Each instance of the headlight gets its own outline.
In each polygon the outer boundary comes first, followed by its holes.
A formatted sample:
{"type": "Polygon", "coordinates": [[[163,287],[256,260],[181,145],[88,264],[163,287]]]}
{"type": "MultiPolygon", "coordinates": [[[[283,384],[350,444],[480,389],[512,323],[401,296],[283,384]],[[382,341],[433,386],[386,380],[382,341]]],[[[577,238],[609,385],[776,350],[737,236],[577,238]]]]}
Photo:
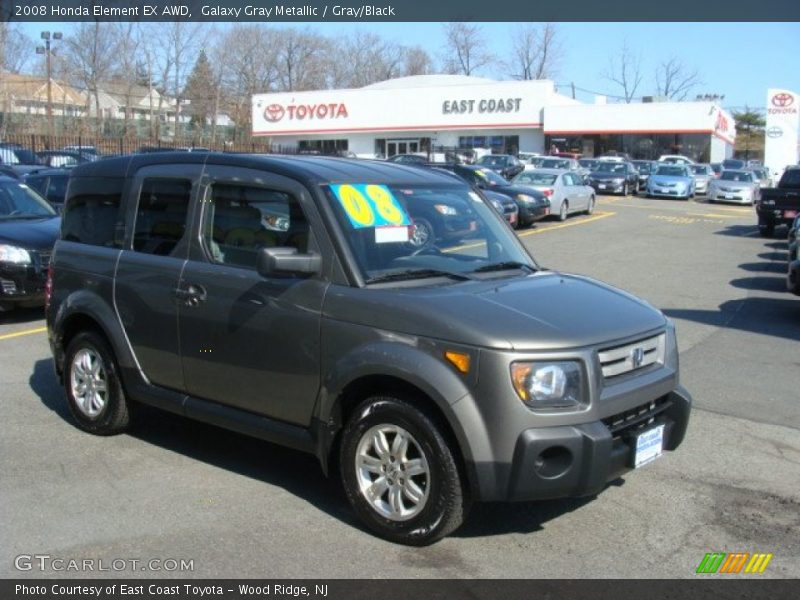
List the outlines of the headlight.
{"type": "Polygon", "coordinates": [[[518,194],[514,197],[518,200],[523,202],[528,203],[536,202],[536,198],[527,194],[518,194]]]}
{"type": "Polygon", "coordinates": [[[502,205],[499,201],[492,199],[490,201],[494,208],[500,212],[500,213],[504,213],[504,209],[502,205]]]}
{"type": "Polygon", "coordinates": [[[514,389],[522,401],[531,408],[551,408],[574,407],[581,403],[583,392],[581,368],[578,362],[572,361],[543,363],[535,362],[516,362],[511,365],[511,376],[514,389]]]}
{"type": "Polygon", "coordinates": [[[433,206],[439,213],[443,215],[454,216],[458,214],[457,210],[451,206],[443,204],[437,204],[433,206]]]}
{"type": "Polygon", "coordinates": [[[31,264],[31,258],[29,253],[26,249],[10,245],[0,244],[0,262],[3,262],[17,264],[31,264]]]}

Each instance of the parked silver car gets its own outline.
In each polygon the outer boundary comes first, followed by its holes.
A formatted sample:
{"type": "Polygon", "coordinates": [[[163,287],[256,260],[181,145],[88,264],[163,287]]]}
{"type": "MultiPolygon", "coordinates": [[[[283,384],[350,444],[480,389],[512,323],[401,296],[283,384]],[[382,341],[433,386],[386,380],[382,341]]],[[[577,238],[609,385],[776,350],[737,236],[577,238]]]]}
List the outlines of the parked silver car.
{"type": "Polygon", "coordinates": [[[694,164],[688,166],[693,175],[695,180],[695,194],[706,194],[711,180],[716,179],[713,170],[709,164],[694,164]]]}
{"type": "Polygon", "coordinates": [[[725,169],[721,174],[719,178],[712,181],[709,186],[707,194],[709,201],[718,201],[733,202],[743,204],[754,204],[760,196],[758,180],[752,171],[738,170],[731,170],[725,169]]]}
{"type": "Polygon", "coordinates": [[[558,215],[559,220],[565,221],[570,213],[583,212],[591,215],[595,206],[595,194],[592,187],[584,185],[582,179],[578,173],[561,169],[527,169],[512,179],[512,183],[532,187],[542,192],[551,202],[551,215],[558,215]]]}
{"type": "Polygon", "coordinates": [[[773,187],[773,180],[769,173],[768,169],[764,167],[755,167],[751,169],[755,175],[759,182],[759,187],[764,188],[773,187]]]}

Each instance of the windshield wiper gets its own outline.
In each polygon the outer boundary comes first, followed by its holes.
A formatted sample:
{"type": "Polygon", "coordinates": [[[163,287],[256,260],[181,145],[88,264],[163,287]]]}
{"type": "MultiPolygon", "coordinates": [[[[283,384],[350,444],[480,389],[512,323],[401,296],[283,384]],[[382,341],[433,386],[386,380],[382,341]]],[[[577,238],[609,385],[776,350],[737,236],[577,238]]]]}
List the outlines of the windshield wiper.
{"type": "Polygon", "coordinates": [[[527,270],[530,272],[536,272],[537,269],[526,263],[511,261],[506,261],[504,262],[492,263],[476,269],[471,272],[476,273],[498,271],[516,269],[522,269],[527,270]]]}
{"type": "Polygon", "coordinates": [[[462,273],[426,268],[420,268],[418,269],[411,269],[377,275],[366,280],[366,284],[394,281],[411,280],[416,279],[438,277],[446,277],[461,281],[473,279],[468,275],[462,273]]]}

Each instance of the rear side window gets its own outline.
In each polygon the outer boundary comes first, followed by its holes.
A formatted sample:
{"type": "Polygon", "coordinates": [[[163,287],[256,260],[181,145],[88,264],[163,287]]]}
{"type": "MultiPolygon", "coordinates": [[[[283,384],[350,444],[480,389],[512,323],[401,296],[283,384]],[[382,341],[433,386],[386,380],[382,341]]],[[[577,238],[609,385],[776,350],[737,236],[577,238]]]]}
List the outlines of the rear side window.
{"type": "Polygon", "coordinates": [[[120,247],[119,243],[115,242],[115,231],[122,215],[120,210],[124,180],[120,178],[88,177],[78,177],[71,180],[69,188],[69,195],[62,218],[62,239],[75,242],[104,247],[120,247]]]}
{"type": "Polygon", "coordinates": [[[167,256],[173,252],[186,231],[192,185],[190,180],[174,178],[151,178],[144,180],[140,193],[133,242],[133,249],[139,252],[167,256]]]}

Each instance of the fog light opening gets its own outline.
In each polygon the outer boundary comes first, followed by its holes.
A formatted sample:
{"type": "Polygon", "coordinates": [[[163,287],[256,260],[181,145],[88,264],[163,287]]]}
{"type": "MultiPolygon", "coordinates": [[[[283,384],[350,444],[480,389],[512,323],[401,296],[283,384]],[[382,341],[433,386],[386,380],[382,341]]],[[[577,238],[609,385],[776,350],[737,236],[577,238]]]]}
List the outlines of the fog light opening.
{"type": "Polygon", "coordinates": [[[563,446],[553,446],[542,451],[537,457],[534,462],[534,469],[540,477],[547,478],[554,478],[559,477],[568,471],[572,464],[573,460],[572,452],[563,446]]]}

